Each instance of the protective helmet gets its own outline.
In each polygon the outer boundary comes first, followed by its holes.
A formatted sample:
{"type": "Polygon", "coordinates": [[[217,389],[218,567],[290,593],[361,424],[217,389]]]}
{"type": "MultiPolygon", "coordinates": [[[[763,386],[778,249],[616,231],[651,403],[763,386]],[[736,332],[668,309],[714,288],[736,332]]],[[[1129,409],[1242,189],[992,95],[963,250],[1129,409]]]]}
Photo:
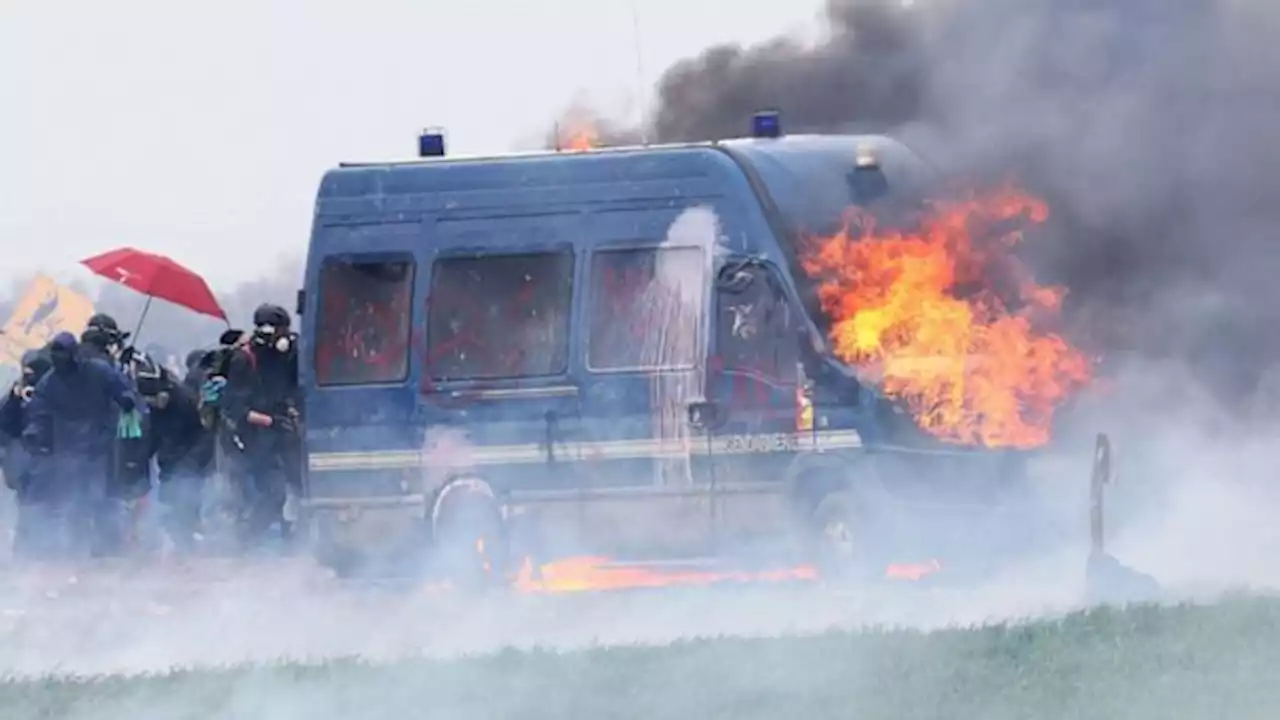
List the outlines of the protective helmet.
{"type": "Polygon", "coordinates": [[[286,331],[290,328],[291,320],[289,313],[283,307],[265,302],[256,308],[253,315],[253,322],[255,327],[270,326],[279,331],[286,331]]]}
{"type": "Polygon", "coordinates": [[[97,313],[90,318],[84,331],[81,336],[81,341],[104,349],[113,344],[122,344],[129,337],[130,333],[120,331],[116,320],[110,315],[103,313],[97,313]]]}
{"type": "Polygon", "coordinates": [[[96,313],[88,320],[87,327],[114,332],[119,332],[119,327],[117,321],[111,316],[104,313],[96,313]]]}

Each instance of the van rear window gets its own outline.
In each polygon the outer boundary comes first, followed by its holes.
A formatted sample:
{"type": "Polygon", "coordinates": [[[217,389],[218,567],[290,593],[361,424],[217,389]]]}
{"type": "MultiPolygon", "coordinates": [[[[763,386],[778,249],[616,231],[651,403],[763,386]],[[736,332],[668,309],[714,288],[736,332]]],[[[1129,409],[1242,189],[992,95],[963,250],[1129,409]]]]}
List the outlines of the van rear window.
{"type": "Polygon", "coordinates": [[[589,320],[588,366],[593,371],[688,368],[696,363],[699,350],[699,312],[708,280],[703,251],[694,246],[599,251],[593,255],[591,266],[591,295],[588,312],[589,320]]]}
{"type": "Polygon", "coordinates": [[[568,340],[574,260],[571,250],[553,252],[444,258],[435,263],[428,305],[427,362],[431,378],[437,381],[526,377],[556,375],[567,371],[569,345],[568,340]]]}
{"type": "Polygon", "coordinates": [[[324,261],[320,269],[319,290],[319,315],[316,328],[315,363],[317,383],[324,386],[401,382],[407,378],[411,337],[411,303],[415,264],[408,260],[365,260],[357,258],[332,258],[324,261]]]}

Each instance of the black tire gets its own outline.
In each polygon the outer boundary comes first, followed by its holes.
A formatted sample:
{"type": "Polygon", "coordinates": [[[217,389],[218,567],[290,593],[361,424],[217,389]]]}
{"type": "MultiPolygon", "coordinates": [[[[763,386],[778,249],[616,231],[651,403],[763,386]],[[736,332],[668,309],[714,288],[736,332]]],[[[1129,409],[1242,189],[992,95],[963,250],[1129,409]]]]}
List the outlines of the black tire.
{"type": "Polygon", "coordinates": [[[505,527],[498,504],[491,495],[468,487],[452,487],[443,493],[433,514],[432,537],[432,565],[443,578],[461,589],[481,590],[499,587],[505,584],[508,569],[508,551],[505,527]]]}
{"type": "Polygon", "coordinates": [[[812,556],[824,579],[835,581],[867,581],[875,578],[875,564],[869,519],[866,510],[852,493],[839,491],[827,494],[819,501],[810,518],[809,530],[812,556]]]}

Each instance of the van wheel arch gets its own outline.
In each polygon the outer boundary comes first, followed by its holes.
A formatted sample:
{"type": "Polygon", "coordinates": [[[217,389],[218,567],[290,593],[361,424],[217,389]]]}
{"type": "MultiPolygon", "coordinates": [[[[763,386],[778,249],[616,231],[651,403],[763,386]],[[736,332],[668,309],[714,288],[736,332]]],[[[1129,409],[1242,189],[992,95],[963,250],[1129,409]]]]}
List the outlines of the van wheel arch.
{"type": "Polygon", "coordinates": [[[799,512],[808,518],[825,497],[836,492],[846,492],[872,501],[880,497],[882,490],[872,459],[863,453],[850,454],[814,454],[798,457],[789,469],[786,481],[789,495],[799,512]]]}
{"type": "Polygon", "coordinates": [[[479,476],[465,475],[450,479],[434,494],[428,517],[431,546],[429,551],[448,579],[476,589],[501,585],[505,580],[509,564],[508,538],[499,500],[489,483],[479,476]]]}

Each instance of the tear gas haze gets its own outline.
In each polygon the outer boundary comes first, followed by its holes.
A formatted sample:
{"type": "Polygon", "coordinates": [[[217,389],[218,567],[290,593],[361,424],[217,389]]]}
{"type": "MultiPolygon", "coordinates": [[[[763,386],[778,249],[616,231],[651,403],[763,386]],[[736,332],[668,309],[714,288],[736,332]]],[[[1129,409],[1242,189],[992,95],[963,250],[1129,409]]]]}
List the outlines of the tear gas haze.
{"type": "MultiPolygon", "coordinates": [[[[1051,518],[1010,517],[999,530],[1048,535],[1035,555],[972,588],[936,589],[908,584],[853,594],[815,585],[565,597],[521,595],[466,601],[446,591],[340,585],[305,563],[258,561],[190,570],[150,569],[104,581],[99,571],[83,571],[73,586],[62,572],[10,585],[2,599],[0,673],[132,673],[287,658],[445,656],[496,651],[504,646],[574,648],[596,644],[665,643],[691,636],[815,633],[834,626],[907,625],[926,629],[1060,612],[1080,605],[1088,539],[1088,474],[1092,435],[1106,430],[1120,449],[1118,480],[1109,509],[1109,547],[1127,563],[1156,574],[1183,597],[1238,586],[1280,588],[1280,532],[1272,528],[1280,491],[1274,482],[1275,368],[1280,367],[1280,256],[1271,237],[1280,223],[1274,168],[1280,167],[1280,4],[1224,0],[830,0],[828,34],[813,44],[783,37],[749,48],[720,45],[668,68],[659,81],[648,136],[660,142],[743,136],[753,111],[778,107],[786,132],[873,129],[904,139],[948,175],[983,182],[1012,175],[1048,205],[1048,220],[1018,248],[1039,281],[1066,288],[1063,310],[1071,339],[1102,360],[1097,381],[1065,404],[1031,490],[1051,509],[1051,518]]],[[[692,288],[707,267],[660,267],[651,289],[655,326],[643,353],[654,360],[683,354],[700,341],[679,317],[704,301],[692,288]]],[[[292,308],[301,263],[291,260],[221,299],[233,322],[245,323],[255,305],[268,300],[292,308]]],[[[666,376],[654,384],[652,400],[670,440],[687,443],[683,403],[702,394],[701,380],[692,373],[666,376]]],[[[219,328],[152,308],[146,334],[183,350],[215,340],[219,328]]],[[[676,221],[667,243],[715,249],[720,238],[715,214],[695,210],[676,221]]],[[[557,131],[552,143],[573,150],[637,138],[634,128],[615,127],[599,134],[557,131]]],[[[428,436],[428,449],[467,463],[466,438],[441,428],[428,436]]],[[[133,316],[111,288],[100,297],[126,327],[133,316]]],[[[245,705],[266,705],[275,687],[242,687],[245,705]]],[[[662,482],[687,482],[687,466],[672,466],[662,482]]]]}

